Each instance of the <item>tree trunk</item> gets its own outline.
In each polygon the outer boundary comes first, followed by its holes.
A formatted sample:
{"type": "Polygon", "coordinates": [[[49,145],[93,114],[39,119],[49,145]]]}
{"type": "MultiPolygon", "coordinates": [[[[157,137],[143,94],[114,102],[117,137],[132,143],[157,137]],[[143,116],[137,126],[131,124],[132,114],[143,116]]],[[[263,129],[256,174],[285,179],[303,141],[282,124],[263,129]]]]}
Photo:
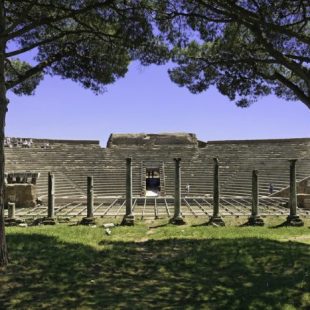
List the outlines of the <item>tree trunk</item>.
{"type": "Polygon", "coordinates": [[[4,153],[4,133],[5,123],[6,109],[7,103],[5,95],[3,96],[0,90],[0,267],[6,266],[8,262],[8,256],[5,236],[4,217],[4,185],[5,187],[4,180],[4,166],[5,162],[4,153]]]}
{"type": "Polygon", "coordinates": [[[6,97],[5,76],[4,66],[5,62],[5,57],[6,43],[5,39],[1,38],[1,34],[3,34],[5,30],[5,22],[4,1],[2,0],[0,3],[0,267],[5,267],[8,262],[8,256],[5,236],[4,217],[4,169],[5,161],[4,154],[5,120],[7,108],[8,101],[6,97]]]}

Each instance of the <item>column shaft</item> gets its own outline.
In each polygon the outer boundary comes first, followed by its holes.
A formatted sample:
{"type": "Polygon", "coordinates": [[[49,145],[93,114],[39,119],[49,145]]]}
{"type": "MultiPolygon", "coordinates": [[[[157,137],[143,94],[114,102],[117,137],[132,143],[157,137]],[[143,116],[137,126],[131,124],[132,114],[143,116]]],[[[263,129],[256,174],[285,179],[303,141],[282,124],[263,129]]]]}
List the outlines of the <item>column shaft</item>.
{"type": "Polygon", "coordinates": [[[94,201],[93,194],[93,178],[92,176],[88,176],[87,179],[87,217],[89,218],[93,217],[93,205],[94,201]]]}
{"type": "Polygon", "coordinates": [[[175,163],[175,184],[174,211],[174,218],[182,217],[181,216],[181,168],[180,161],[181,163],[181,158],[176,158],[174,159],[175,163]]]}
{"type": "Polygon", "coordinates": [[[258,205],[259,201],[258,186],[258,172],[257,170],[253,170],[252,173],[252,212],[252,216],[257,216],[258,214],[258,205]]]}
{"type": "Polygon", "coordinates": [[[214,169],[213,188],[213,217],[218,217],[219,215],[219,200],[220,194],[219,175],[219,163],[218,158],[214,158],[214,169]]]}
{"type": "Polygon", "coordinates": [[[132,159],[130,158],[126,158],[126,215],[131,215],[132,213],[132,159]]]}
{"type": "Polygon", "coordinates": [[[290,207],[290,216],[296,216],[297,214],[297,199],[296,180],[296,164],[297,160],[295,159],[291,160],[290,161],[290,199],[289,203],[290,207]]]}
{"type": "Polygon", "coordinates": [[[54,175],[49,172],[48,177],[48,218],[52,218],[54,217],[54,213],[55,195],[55,190],[54,186],[55,184],[55,180],[54,175]]]}

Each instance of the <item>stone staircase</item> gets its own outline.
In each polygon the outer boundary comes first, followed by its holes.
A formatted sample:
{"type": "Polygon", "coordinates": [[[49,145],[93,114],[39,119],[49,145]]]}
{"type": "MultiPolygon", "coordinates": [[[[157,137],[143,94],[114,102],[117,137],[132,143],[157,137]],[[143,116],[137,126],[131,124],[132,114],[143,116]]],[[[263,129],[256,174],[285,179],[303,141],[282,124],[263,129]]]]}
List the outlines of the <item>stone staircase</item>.
{"type": "MultiPolygon", "coordinates": [[[[68,172],[72,171],[76,171],[80,177],[84,176],[84,171],[88,169],[91,165],[98,165],[98,159],[100,159],[102,151],[98,142],[89,143],[84,141],[73,143],[70,141],[53,142],[56,140],[46,140],[50,143],[50,148],[42,148],[41,143],[33,139],[34,142],[32,148],[5,148],[6,163],[5,170],[8,172],[19,172],[28,171],[41,173],[37,183],[38,196],[44,199],[47,197],[47,178],[48,172],[52,172],[55,176],[55,188],[56,196],[60,197],[73,198],[79,197],[80,198],[85,197],[86,191],[73,181],[68,172]]],[[[86,175],[85,182],[86,184],[86,175]]]]}
{"type": "Polygon", "coordinates": [[[297,180],[301,180],[310,175],[310,139],[257,140],[249,141],[216,141],[195,145],[184,145],[128,146],[100,148],[98,141],[77,141],[33,139],[33,144],[31,148],[14,147],[5,149],[6,161],[5,172],[40,172],[40,177],[37,183],[38,195],[46,200],[47,195],[47,175],[49,171],[55,174],[55,189],[56,197],[69,199],[86,199],[86,176],[94,176],[94,192],[97,197],[120,196],[125,196],[125,157],[132,157],[133,171],[133,196],[142,196],[145,188],[145,168],[148,163],[158,163],[161,175],[166,175],[161,181],[162,190],[167,197],[174,195],[174,163],[173,158],[181,157],[181,166],[182,189],[184,195],[195,196],[212,195],[213,181],[213,158],[218,156],[220,163],[220,178],[221,194],[225,196],[247,196],[251,194],[251,174],[253,169],[259,170],[259,186],[261,195],[268,195],[269,184],[272,183],[276,192],[288,186],[289,182],[289,159],[297,158],[297,180]],[[188,183],[190,187],[190,193],[186,193],[185,188],[188,183]],[[41,148],[46,143],[50,144],[48,148],[41,148]]]}
{"type": "Polygon", "coordinates": [[[260,194],[264,195],[268,195],[269,184],[272,183],[275,191],[279,191],[289,185],[289,159],[297,158],[297,180],[299,181],[310,175],[310,139],[282,139],[278,140],[261,140],[239,141],[220,141],[208,142],[205,148],[200,150],[208,157],[219,157],[221,166],[220,170],[222,195],[251,195],[251,171],[256,168],[259,172],[260,194]]]}

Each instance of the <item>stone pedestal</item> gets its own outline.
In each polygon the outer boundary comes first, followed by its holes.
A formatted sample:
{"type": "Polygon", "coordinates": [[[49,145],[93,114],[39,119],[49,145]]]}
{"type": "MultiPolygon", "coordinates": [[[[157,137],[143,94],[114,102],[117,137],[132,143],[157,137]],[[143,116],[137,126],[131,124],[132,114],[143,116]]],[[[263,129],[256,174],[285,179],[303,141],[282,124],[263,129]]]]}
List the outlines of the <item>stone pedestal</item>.
{"type": "Polygon", "coordinates": [[[225,223],[222,217],[220,216],[212,216],[207,224],[209,225],[216,226],[223,226],[221,227],[225,226],[225,223]]]}
{"type": "Polygon", "coordinates": [[[121,225],[128,226],[133,226],[135,221],[135,218],[133,214],[128,214],[130,215],[125,215],[121,223],[121,225]]]}
{"type": "Polygon", "coordinates": [[[174,225],[183,225],[187,223],[185,222],[183,217],[181,216],[179,217],[174,217],[169,220],[169,224],[170,223],[174,225]]]}
{"type": "Polygon", "coordinates": [[[9,202],[8,203],[8,218],[13,219],[15,218],[15,203],[9,202]]]}
{"type": "Polygon", "coordinates": [[[181,213],[181,168],[180,161],[181,163],[181,158],[174,158],[175,164],[175,184],[174,203],[174,214],[172,218],[171,218],[169,222],[176,225],[181,225],[185,224],[185,222],[181,213]]]}
{"type": "Polygon", "coordinates": [[[42,223],[44,225],[55,225],[57,223],[54,217],[45,217],[47,218],[43,218],[42,223]]]}
{"type": "Polygon", "coordinates": [[[82,225],[95,225],[96,223],[96,221],[94,217],[86,217],[82,218],[82,219],[80,223],[82,225]]]}
{"type": "Polygon", "coordinates": [[[132,159],[130,158],[126,158],[126,213],[121,223],[121,225],[131,226],[135,224],[134,223],[135,218],[133,213],[132,212],[132,159]]]}
{"type": "Polygon", "coordinates": [[[248,225],[253,226],[264,226],[264,220],[258,215],[251,215],[248,220],[248,225]]]}
{"type": "Polygon", "coordinates": [[[304,226],[304,223],[302,219],[297,215],[290,215],[287,217],[286,224],[288,226],[296,227],[300,227],[304,226]]]}
{"type": "Polygon", "coordinates": [[[8,218],[5,218],[5,226],[17,226],[22,223],[24,223],[24,220],[16,218],[15,215],[15,203],[9,202],[8,203],[8,218]]]}

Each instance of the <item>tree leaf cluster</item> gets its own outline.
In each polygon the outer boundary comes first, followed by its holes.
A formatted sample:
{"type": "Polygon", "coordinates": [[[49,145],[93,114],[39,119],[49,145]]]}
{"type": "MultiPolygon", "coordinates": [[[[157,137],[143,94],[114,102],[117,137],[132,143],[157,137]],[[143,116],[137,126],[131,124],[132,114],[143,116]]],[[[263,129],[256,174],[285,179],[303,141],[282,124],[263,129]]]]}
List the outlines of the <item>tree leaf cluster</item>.
{"type": "Polygon", "coordinates": [[[310,2],[303,0],[281,0],[277,1],[265,0],[229,0],[225,1],[215,0],[177,0],[175,1],[159,1],[156,18],[160,29],[164,33],[167,44],[172,49],[174,62],[179,65],[169,72],[172,80],[181,86],[186,86],[191,92],[196,93],[204,91],[212,85],[216,86],[220,92],[236,102],[238,106],[246,107],[261,97],[272,93],[287,100],[300,100],[310,109],[310,2]]]}
{"type": "Polygon", "coordinates": [[[145,64],[154,63],[163,63],[167,60],[168,50],[160,41],[159,37],[153,34],[152,24],[150,20],[150,13],[145,10],[142,1],[129,1],[91,0],[83,1],[43,0],[37,1],[27,0],[25,1],[5,1],[6,19],[6,30],[0,34],[6,42],[6,85],[8,90],[12,89],[16,93],[32,94],[39,81],[45,73],[71,79],[98,93],[104,91],[104,86],[111,83],[125,75],[132,60],[139,59],[145,64]],[[26,53],[33,53],[33,63],[26,65],[24,60],[19,62],[23,65],[23,70],[12,72],[18,61],[17,57],[21,57],[26,53]],[[33,90],[28,89],[32,84],[33,90]]]}

